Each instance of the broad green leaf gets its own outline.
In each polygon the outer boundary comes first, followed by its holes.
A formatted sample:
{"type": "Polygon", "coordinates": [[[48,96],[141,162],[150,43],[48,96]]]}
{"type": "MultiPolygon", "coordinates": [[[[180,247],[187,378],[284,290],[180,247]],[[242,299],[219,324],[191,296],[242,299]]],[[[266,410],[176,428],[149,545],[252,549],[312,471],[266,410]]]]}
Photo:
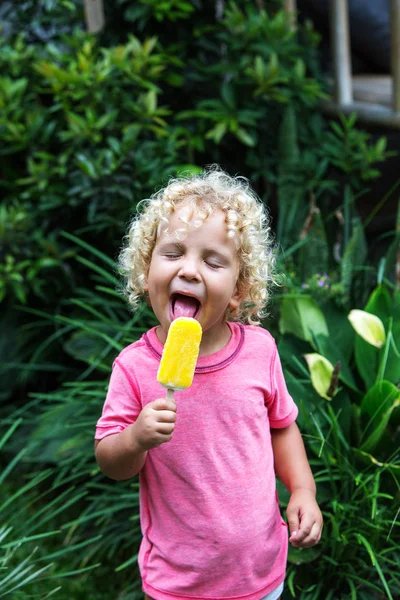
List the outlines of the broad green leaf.
{"type": "Polygon", "coordinates": [[[298,565],[309,563],[316,561],[321,552],[317,547],[311,548],[306,552],[302,552],[302,548],[295,548],[289,544],[288,557],[288,562],[293,564],[298,565]]]}
{"type": "Polygon", "coordinates": [[[378,360],[378,353],[375,347],[365,341],[364,339],[357,335],[355,341],[355,360],[357,368],[364,382],[367,390],[374,385],[377,375],[379,363],[378,360]]]}
{"type": "Polygon", "coordinates": [[[319,395],[327,400],[331,400],[331,397],[327,393],[330,387],[334,366],[324,357],[317,353],[312,353],[304,355],[304,357],[307,362],[310,372],[312,385],[319,395]]]}
{"type": "Polygon", "coordinates": [[[400,291],[395,291],[393,298],[393,308],[392,317],[393,315],[392,331],[393,341],[389,349],[386,366],[384,373],[384,378],[390,381],[396,385],[398,385],[400,381],[400,307],[400,291]]]}
{"type": "Polygon", "coordinates": [[[362,435],[362,443],[360,449],[368,453],[374,450],[384,434],[392,413],[394,409],[400,405],[400,390],[388,381],[383,381],[374,385],[363,398],[360,409],[360,414],[368,418],[368,422],[362,435]]]}
{"type": "MultiPolygon", "coordinates": [[[[357,335],[355,341],[355,359],[358,370],[368,389],[374,385],[377,376],[378,368],[378,354],[373,346],[365,341],[363,338],[357,335]]],[[[385,286],[379,285],[372,293],[365,307],[365,311],[375,315],[381,319],[384,325],[387,324],[392,312],[392,308],[390,296],[385,286]]],[[[389,372],[393,371],[392,362],[392,353],[390,350],[389,355],[387,368],[385,371],[385,378],[394,381],[393,377],[389,376],[389,372]]],[[[393,327],[396,328],[396,320],[393,327]]],[[[396,364],[393,368],[396,369],[396,364]]]]}
{"type": "Polygon", "coordinates": [[[365,308],[366,311],[379,317],[383,322],[392,315],[392,300],[389,293],[387,289],[384,285],[378,285],[372,293],[369,299],[365,308]]]}
{"type": "Polygon", "coordinates": [[[354,309],[349,313],[348,317],[356,332],[366,341],[370,344],[378,348],[382,347],[386,338],[384,326],[380,318],[363,310],[354,309]]]}
{"type": "Polygon", "coordinates": [[[323,355],[326,358],[334,365],[340,361],[339,379],[349,387],[355,391],[359,391],[348,361],[341,349],[336,343],[333,336],[317,335],[315,338],[315,342],[319,353],[323,355]]]}
{"type": "Polygon", "coordinates": [[[279,326],[281,333],[291,333],[301,339],[307,341],[312,342],[313,338],[318,335],[324,335],[328,337],[329,333],[325,318],[321,310],[317,304],[311,297],[304,295],[289,295],[283,298],[280,317],[279,326]]]}
{"type": "MultiPolygon", "coordinates": [[[[329,342],[332,341],[334,346],[340,351],[341,356],[344,356],[346,363],[350,363],[351,358],[353,354],[354,344],[356,334],[347,317],[347,312],[337,306],[335,302],[329,301],[324,306],[324,313],[329,331],[329,342]]],[[[320,350],[318,351],[327,357],[331,362],[335,362],[324,352],[320,350]]]]}

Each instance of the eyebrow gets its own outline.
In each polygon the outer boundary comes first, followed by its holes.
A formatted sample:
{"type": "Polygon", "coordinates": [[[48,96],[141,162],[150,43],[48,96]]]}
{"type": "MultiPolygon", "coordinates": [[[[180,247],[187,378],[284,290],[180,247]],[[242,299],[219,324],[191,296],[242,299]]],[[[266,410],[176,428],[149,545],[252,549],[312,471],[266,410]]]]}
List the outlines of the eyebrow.
{"type": "MultiPolygon", "coordinates": [[[[203,256],[213,256],[220,260],[224,262],[230,262],[230,256],[213,247],[207,247],[203,249],[203,256]]],[[[185,251],[185,244],[178,241],[166,241],[159,244],[159,250],[164,251],[172,250],[176,250],[185,251]]]]}
{"type": "Polygon", "coordinates": [[[159,249],[166,250],[172,249],[170,250],[176,249],[183,250],[185,246],[181,243],[177,241],[165,241],[158,244],[159,249]]]}

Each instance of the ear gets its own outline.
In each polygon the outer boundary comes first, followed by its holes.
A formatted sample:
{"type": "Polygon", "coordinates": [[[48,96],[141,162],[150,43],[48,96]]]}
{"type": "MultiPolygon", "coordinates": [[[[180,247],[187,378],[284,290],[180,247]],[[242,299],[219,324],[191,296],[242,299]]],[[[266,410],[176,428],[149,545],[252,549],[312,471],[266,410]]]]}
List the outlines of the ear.
{"type": "Polygon", "coordinates": [[[242,293],[240,293],[237,287],[237,285],[234,292],[228,304],[228,307],[231,313],[234,313],[238,308],[239,307],[242,300],[242,293]]]}

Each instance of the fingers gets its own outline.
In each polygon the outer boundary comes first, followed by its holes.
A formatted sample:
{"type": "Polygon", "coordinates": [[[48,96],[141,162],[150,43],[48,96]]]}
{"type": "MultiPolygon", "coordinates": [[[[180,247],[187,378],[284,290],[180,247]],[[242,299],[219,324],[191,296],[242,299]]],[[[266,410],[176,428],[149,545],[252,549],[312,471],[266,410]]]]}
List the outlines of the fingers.
{"type": "Polygon", "coordinates": [[[153,410],[158,411],[166,410],[176,412],[176,403],[174,399],[160,398],[159,398],[147,405],[153,409],[153,410]]]}
{"type": "Polygon", "coordinates": [[[163,399],[158,399],[148,405],[152,412],[152,416],[157,423],[161,424],[165,423],[172,424],[176,422],[177,415],[176,414],[176,405],[175,401],[165,398],[163,399]]]}
{"type": "Polygon", "coordinates": [[[175,429],[175,423],[177,418],[176,411],[176,404],[174,399],[160,398],[144,406],[135,424],[135,433],[136,439],[140,447],[146,451],[156,447],[171,440],[175,429]]]}
{"type": "Polygon", "coordinates": [[[171,440],[173,436],[173,434],[175,427],[175,423],[158,423],[153,435],[153,448],[171,440]]]}
{"type": "Polygon", "coordinates": [[[310,548],[317,544],[320,540],[322,531],[322,527],[320,523],[314,522],[311,526],[307,525],[301,525],[298,531],[294,531],[290,536],[289,540],[294,547],[306,548],[310,548]]]}
{"type": "Polygon", "coordinates": [[[176,412],[169,410],[158,410],[160,411],[155,411],[155,417],[156,422],[161,423],[175,423],[177,418],[176,412]]]}
{"type": "Polygon", "coordinates": [[[300,523],[297,510],[295,511],[291,511],[289,507],[287,511],[288,523],[290,534],[289,541],[295,540],[293,539],[298,536],[299,531],[300,527],[300,523]]]}
{"type": "Polygon", "coordinates": [[[322,530],[322,518],[318,510],[318,513],[311,512],[308,514],[301,515],[301,511],[298,516],[288,514],[289,528],[291,533],[289,540],[294,547],[308,548],[314,546],[320,541],[322,530]]]}
{"type": "Polygon", "coordinates": [[[306,490],[298,490],[293,493],[287,509],[287,515],[290,534],[289,540],[294,547],[309,548],[313,546],[319,542],[321,537],[323,522],[322,515],[317,503],[313,494],[306,490]]]}

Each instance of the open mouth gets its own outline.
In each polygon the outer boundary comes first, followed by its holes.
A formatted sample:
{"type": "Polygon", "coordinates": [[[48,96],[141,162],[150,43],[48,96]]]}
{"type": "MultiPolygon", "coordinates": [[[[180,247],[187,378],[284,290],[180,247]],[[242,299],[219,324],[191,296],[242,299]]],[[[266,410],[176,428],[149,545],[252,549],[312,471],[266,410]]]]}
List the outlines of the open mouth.
{"type": "Polygon", "coordinates": [[[200,310],[201,306],[200,302],[196,298],[182,294],[178,293],[172,295],[171,300],[170,310],[171,316],[171,321],[179,317],[185,317],[196,318],[200,310]]]}

